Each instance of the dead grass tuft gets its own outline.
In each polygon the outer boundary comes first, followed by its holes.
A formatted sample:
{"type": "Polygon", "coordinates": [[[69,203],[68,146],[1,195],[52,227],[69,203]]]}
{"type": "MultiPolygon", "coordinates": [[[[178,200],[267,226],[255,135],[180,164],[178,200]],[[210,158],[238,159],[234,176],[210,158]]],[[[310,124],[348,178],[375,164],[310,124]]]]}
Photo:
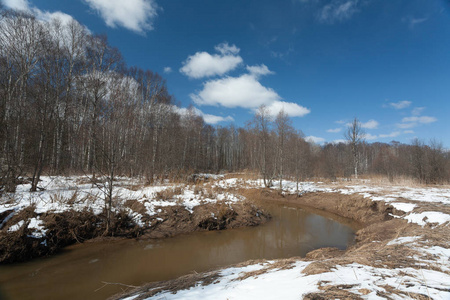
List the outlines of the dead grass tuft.
{"type": "Polygon", "coordinates": [[[162,201],[172,200],[176,197],[174,196],[180,195],[184,192],[183,188],[182,188],[178,186],[175,187],[166,189],[156,193],[156,197],[155,198],[162,201]]]}
{"type": "Polygon", "coordinates": [[[110,297],[108,300],[116,300],[121,299],[126,296],[128,297],[138,295],[134,300],[142,300],[156,295],[162,292],[167,292],[176,293],[176,291],[188,289],[200,285],[198,284],[205,285],[213,284],[219,277],[219,271],[212,271],[214,272],[200,273],[196,273],[183,276],[173,280],[150,283],[136,289],[129,291],[124,291],[124,293],[110,297]]]}

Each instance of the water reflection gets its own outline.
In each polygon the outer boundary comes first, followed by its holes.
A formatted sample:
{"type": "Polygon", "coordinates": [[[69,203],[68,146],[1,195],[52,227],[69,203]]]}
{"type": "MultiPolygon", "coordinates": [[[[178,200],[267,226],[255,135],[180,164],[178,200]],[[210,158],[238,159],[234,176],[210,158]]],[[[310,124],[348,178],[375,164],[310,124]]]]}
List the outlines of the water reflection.
{"type": "Polygon", "coordinates": [[[353,231],[348,227],[330,219],[307,212],[299,208],[281,205],[265,204],[265,208],[272,214],[273,220],[263,226],[216,232],[205,232],[186,235],[163,240],[151,241],[113,241],[101,243],[87,243],[71,247],[60,255],[23,264],[0,267],[0,288],[9,298],[3,295],[1,299],[88,299],[104,299],[108,296],[120,291],[120,287],[111,285],[101,288],[104,282],[124,283],[130,285],[139,285],[146,282],[170,279],[193,272],[199,272],[252,259],[269,259],[302,256],[314,249],[327,246],[345,248],[353,239],[353,231]]]}

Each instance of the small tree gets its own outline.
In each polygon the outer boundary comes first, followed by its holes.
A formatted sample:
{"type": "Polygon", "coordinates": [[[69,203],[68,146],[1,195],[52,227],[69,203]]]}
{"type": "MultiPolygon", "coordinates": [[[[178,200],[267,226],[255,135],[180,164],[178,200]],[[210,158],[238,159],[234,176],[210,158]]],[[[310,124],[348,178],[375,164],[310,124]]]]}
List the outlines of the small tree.
{"type": "Polygon", "coordinates": [[[358,178],[359,150],[359,148],[360,144],[364,141],[364,136],[365,134],[362,128],[361,129],[361,124],[357,118],[354,118],[351,124],[349,125],[347,130],[344,135],[350,145],[353,159],[353,163],[354,171],[355,178],[358,178]]]}

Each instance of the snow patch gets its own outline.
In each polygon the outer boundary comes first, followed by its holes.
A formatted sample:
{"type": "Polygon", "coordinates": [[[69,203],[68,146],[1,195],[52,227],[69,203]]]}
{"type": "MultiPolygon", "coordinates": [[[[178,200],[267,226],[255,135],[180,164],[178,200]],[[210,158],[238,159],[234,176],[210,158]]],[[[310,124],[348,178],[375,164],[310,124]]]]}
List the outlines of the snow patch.
{"type": "Polygon", "coordinates": [[[409,223],[415,223],[423,227],[424,226],[428,223],[429,224],[433,224],[438,223],[436,224],[441,225],[445,223],[450,222],[450,215],[440,212],[429,211],[427,212],[417,213],[413,213],[405,217],[406,221],[407,219],[409,223]]]}

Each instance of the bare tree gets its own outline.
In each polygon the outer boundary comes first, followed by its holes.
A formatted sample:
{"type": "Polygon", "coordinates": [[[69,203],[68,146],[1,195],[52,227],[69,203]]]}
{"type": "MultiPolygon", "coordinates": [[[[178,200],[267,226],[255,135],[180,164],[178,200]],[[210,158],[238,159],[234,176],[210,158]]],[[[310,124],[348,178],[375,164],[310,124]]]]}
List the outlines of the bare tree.
{"type": "Polygon", "coordinates": [[[277,114],[275,121],[275,127],[278,138],[278,156],[277,162],[278,168],[279,182],[279,186],[280,192],[282,189],[282,185],[284,166],[286,162],[286,146],[288,135],[294,132],[294,128],[292,127],[292,123],[289,117],[283,109],[277,114]]]}
{"type": "Polygon", "coordinates": [[[345,133],[345,137],[350,145],[353,159],[353,165],[355,178],[358,178],[359,150],[359,147],[361,143],[364,139],[364,134],[365,134],[362,128],[361,129],[361,124],[357,118],[354,118],[352,122],[348,127],[347,131],[345,133]]]}
{"type": "Polygon", "coordinates": [[[257,160],[261,174],[263,175],[263,179],[265,187],[270,187],[272,184],[274,167],[273,169],[274,162],[272,158],[271,151],[274,148],[270,146],[271,138],[271,130],[272,120],[268,110],[265,105],[261,105],[255,115],[254,120],[255,128],[258,139],[259,152],[258,155],[259,159],[257,160]]]}

